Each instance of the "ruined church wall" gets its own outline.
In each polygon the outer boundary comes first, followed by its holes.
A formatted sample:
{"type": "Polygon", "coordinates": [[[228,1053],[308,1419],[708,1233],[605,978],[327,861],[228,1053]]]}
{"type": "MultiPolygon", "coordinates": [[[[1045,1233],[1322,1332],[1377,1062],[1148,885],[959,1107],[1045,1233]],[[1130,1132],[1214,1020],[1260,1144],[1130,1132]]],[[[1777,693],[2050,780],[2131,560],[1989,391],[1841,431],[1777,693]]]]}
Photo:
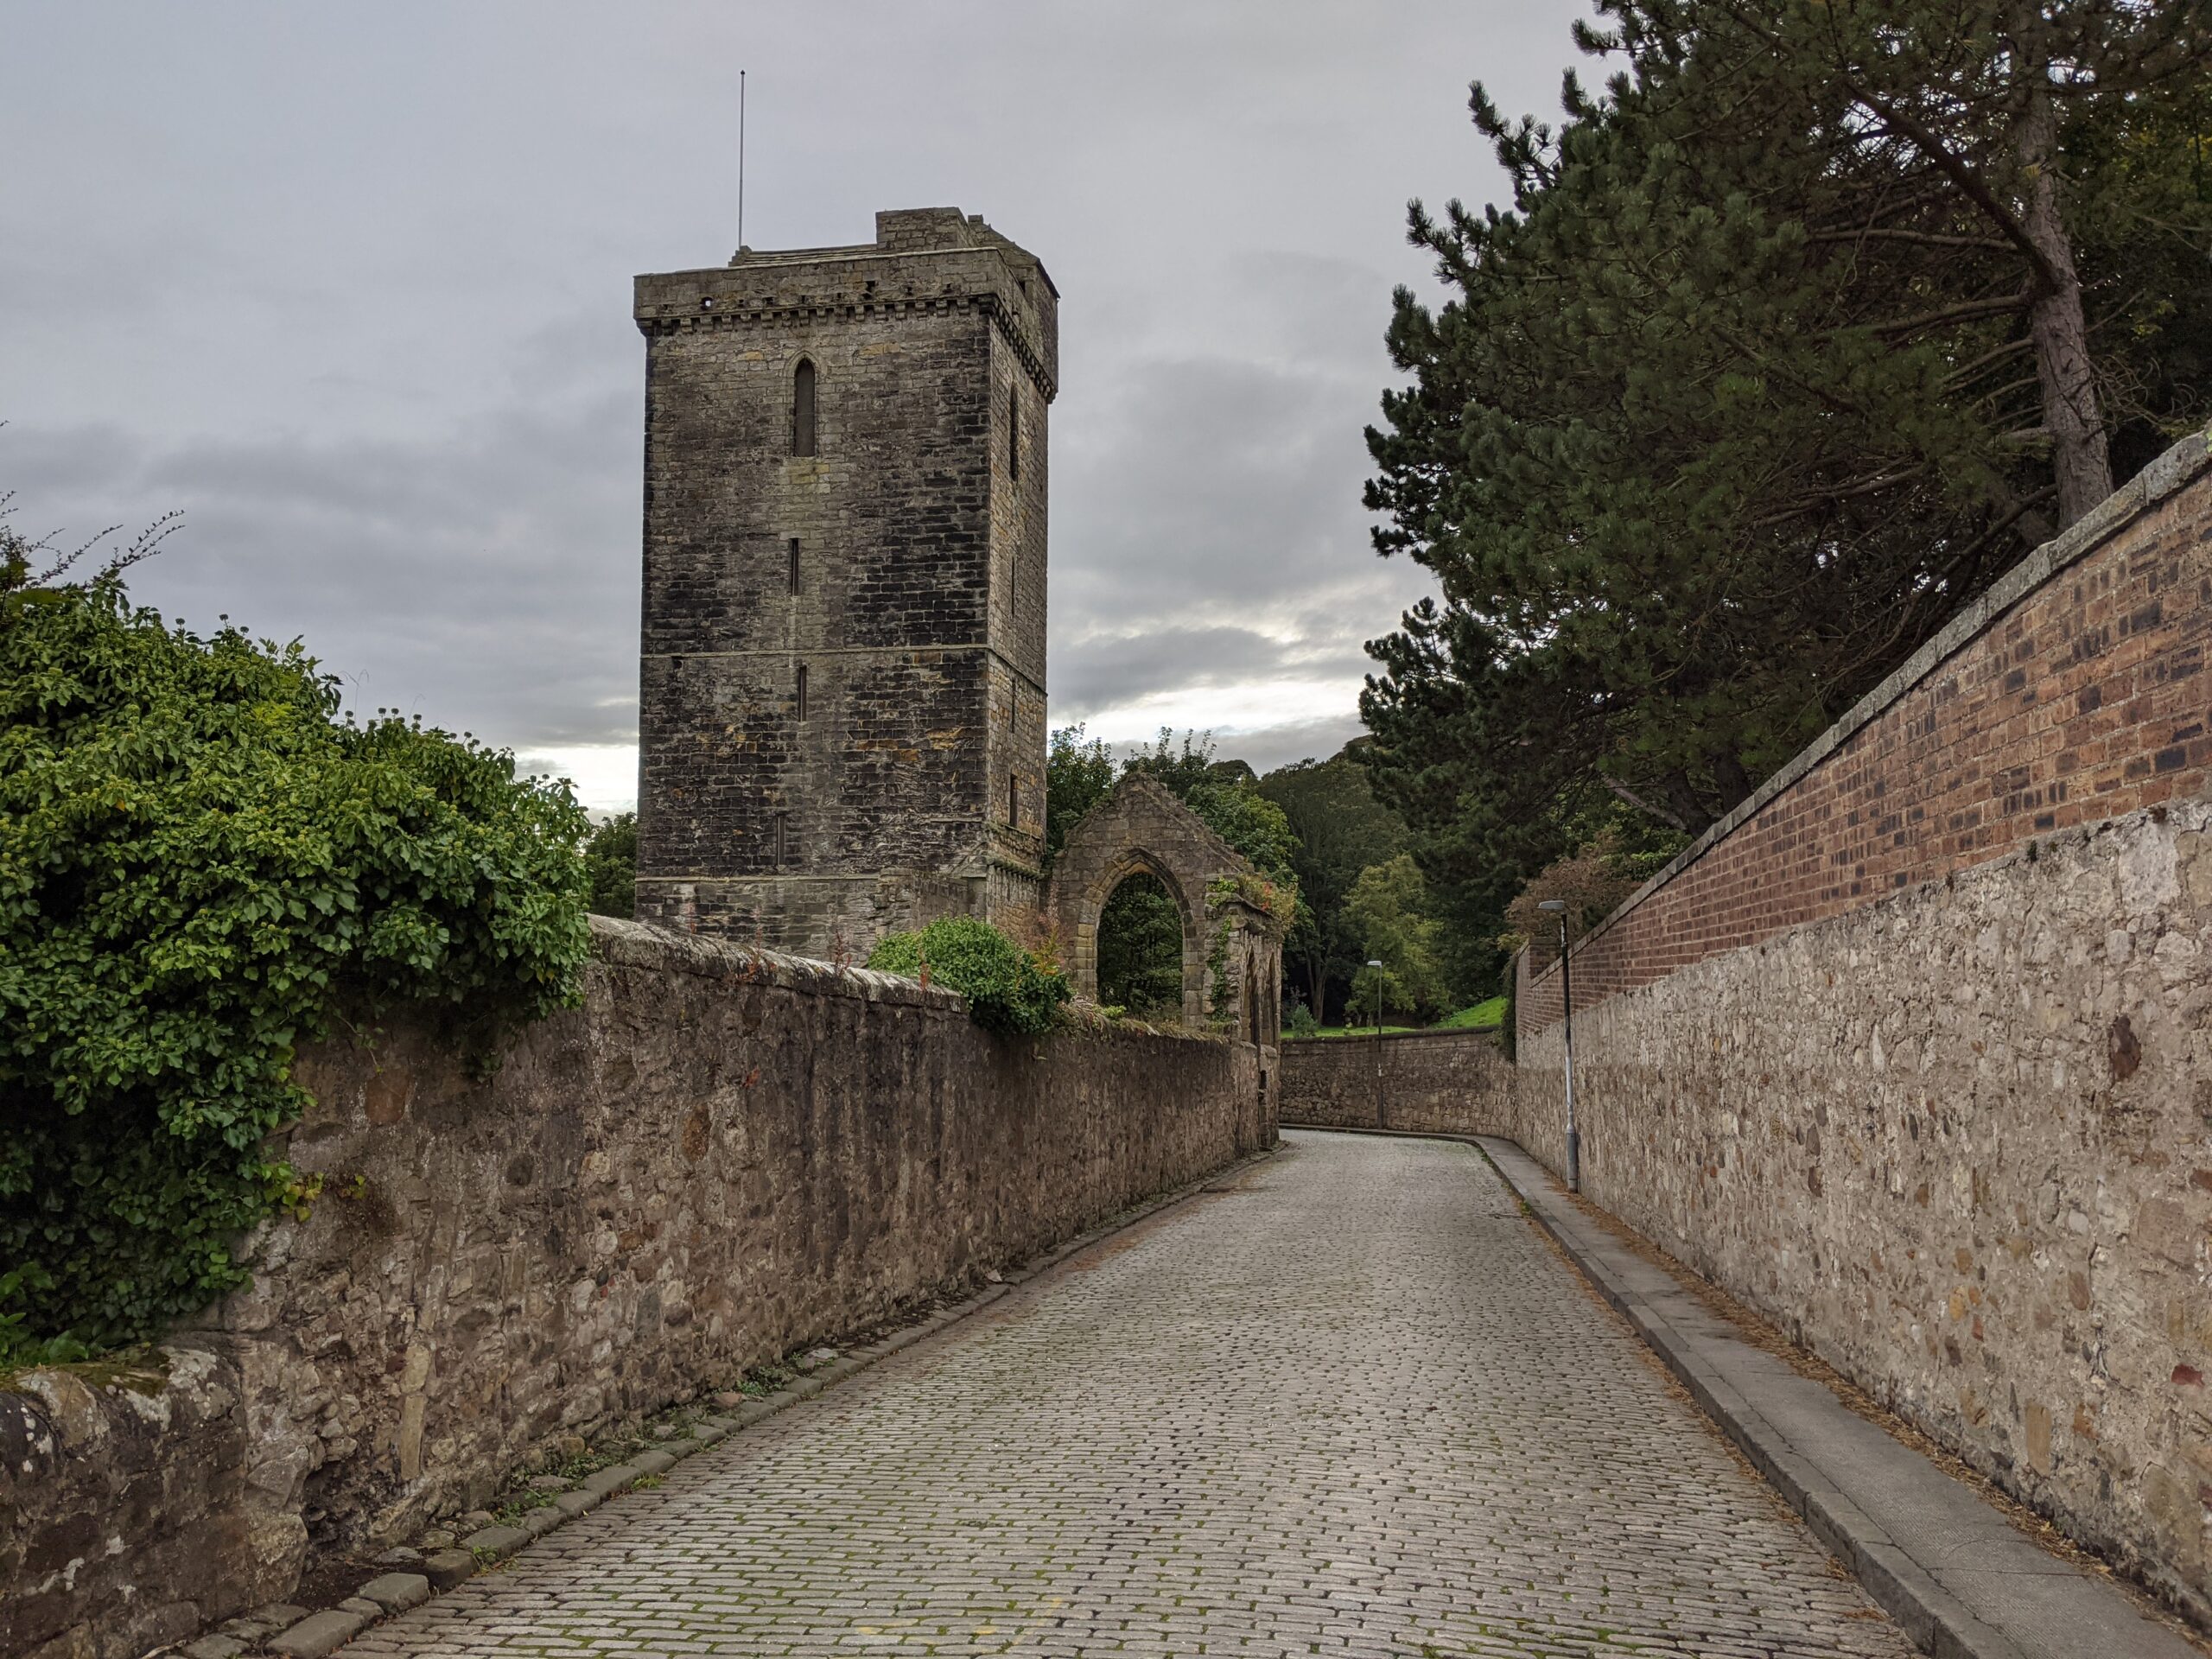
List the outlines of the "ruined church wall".
{"type": "MultiPolygon", "coordinates": [[[[2199,436],[2027,563],[1876,696],[1575,948],[1574,1058],[1585,1194],[1750,1305],[1967,1461],[2196,1610],[2212,1616],[2206,1527],[2212,1498],[2212,680],[2200,671],[2212,624],[2212,466],[2199,436]]],[[[1522,961],[1518,1067],[1498,1128],[1558,1171],[1565,1158],[1558,969],[1533,976],[1522,961]]]]}
{"type": "Polygon", "coordinates": [[[484,1081],[428,1026],[397,1021],[365,1046],[334,1041],[301,1062],[315,1106],[289,1134],[290,1160],[325,1184],[308,1218],[275,1222],[255,1242],[256,1281],[170,1343],[170,1381],[148,1393],[91,1389],[67,1374],[34,1373],[0,1395],[0,1651],[130,1656],[289,1591],[310,1539],[378,1545],[481,1503],[510,1471],[563,1433],[591,1433],[728,1382],[747,1366],[887,1320],[1274,1141],[1254,1047],[1085,1023],[1036,1041],[1002,1043],[974,1026],[960,997],[942,989],[598,918],[585,1006],[531,1027],[484,1081]]]}

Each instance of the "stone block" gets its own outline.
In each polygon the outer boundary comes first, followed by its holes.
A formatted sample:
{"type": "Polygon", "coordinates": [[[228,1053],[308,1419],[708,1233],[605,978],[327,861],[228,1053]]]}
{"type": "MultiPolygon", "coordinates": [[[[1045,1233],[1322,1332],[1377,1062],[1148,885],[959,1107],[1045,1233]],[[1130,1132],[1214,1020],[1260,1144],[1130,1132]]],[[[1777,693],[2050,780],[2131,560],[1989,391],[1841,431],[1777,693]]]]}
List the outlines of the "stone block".
{"type": "Polygon", "coordinates": [[[383,1574],[367,1582],[360,1588],[360,1597],[376,1605],[387,1614],[394,1614],[411,1608],[428,1599],[431,1593],[431,1582],[424,1573],[399,1572],[383,1574]]]}
{"type": "Polygon", "coordinates": [[[467,1548],[453,1548],[435,1552],[426,1556],[423,1563],[423,1573],[436,1590],[448,1590],[474,1575],[480,1565],[476,1557],[467,1548]]]}
{"type": "Polygon", "coordinates": [[[495,1524],[478,1530],[461,1541],[461,1547],[481,1558],[487,1556],[494,1560],[505,1560],[530,1541],[531,1535],[518,1527],[495,1524]]]}
{"type": "Polygon", "coordinates": [[[313,1614],[266,1641],[266,1650],[284,1659],[324,1659],[365,1629],[372,1622],[370,1615],[334,1609],[313,1614]]]}

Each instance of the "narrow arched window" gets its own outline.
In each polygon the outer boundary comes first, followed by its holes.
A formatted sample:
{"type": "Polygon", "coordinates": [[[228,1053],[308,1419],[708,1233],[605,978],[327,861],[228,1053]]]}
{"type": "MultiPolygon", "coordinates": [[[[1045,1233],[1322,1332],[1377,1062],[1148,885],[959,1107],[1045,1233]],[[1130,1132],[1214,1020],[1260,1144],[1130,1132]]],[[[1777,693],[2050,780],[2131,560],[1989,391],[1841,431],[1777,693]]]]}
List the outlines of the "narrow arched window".
{"type": "Polygon", "coordinates": [[[814,456],[817,453],[817,427],[816,407],[817,371],[810,360],[802,359],[796,367],[793,389],[792,454],[796,456],[814,456]]]}
{"type": "Polygon", "coordinates": [[[1020,474],[1018,389],[1009,388],[1007,412],[1008,469],[1010,480],[1018,483],[1020,474]]]}

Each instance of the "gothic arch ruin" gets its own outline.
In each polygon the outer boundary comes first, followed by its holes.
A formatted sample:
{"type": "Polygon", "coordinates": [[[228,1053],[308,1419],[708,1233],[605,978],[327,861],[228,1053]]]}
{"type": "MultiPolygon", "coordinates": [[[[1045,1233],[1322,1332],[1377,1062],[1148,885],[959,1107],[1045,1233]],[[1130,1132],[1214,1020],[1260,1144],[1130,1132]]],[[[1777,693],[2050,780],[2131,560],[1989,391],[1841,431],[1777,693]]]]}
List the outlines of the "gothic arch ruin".
{"type": "Polygon", "coordinates": [[[1279,1040],[1281,925],[1260,901],[1255,871],[1244,859],[1158,781],[1142,773],[1128,773],[1071,830],[1053,866],[1047,905],[1076,995],[1097,998],[1099,923],[1105,904],[1120,883],[1139,872],[1156,877],[1175,902],[1183,924],[1183,1019],[1192,1028],[1224,1022],[1238,1039],[1271,1048],[1279,1040]]]}

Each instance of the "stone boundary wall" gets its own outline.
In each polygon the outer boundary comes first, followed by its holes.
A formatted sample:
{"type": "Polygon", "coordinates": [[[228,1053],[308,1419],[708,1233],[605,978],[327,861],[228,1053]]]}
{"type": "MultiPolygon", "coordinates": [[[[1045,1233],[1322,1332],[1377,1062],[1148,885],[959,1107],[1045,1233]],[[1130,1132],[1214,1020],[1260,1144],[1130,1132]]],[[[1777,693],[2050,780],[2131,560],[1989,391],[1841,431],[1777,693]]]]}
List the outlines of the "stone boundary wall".
{"type": "Polygon", "coordinates": [[[1501,1134],[1513,1108],[1515,1077],[1493,1032],[1446,1031],[1389,1034],[1379,1038],[1322,1038],[1284,1041],[1281,1047],[1281,1117],[1286,1126],[1393,1129],[1415,1133],[1501,1134]]]}
{"type": "MultiPolygon", "coordinates": [[[[2212,464],[2197,436],[2017,571],[1865,706],[1575,947],[1574,1051],[1584,1192],[1663,1249],[1747,1302],[1946,1446],[2212,1624],[2212,802],[2206,794],[2212,679],[2199,673],[2212,622],[2212,464]]],[[[1557,968],[1537,976],[1518,964],[1519,1066],[1500,1128],[1552,1167],[1565,1162],[1557,968]]]]}
{"type": "MultiPolygon", "coordinates": [[[[2212,698],[2201,675],[2212,626],[2212,457],[2202,433],[2176,446],[2083,520],[2017,566],[1853,709],[1574,945],[1573,970],[1578,1008],[1699,961],[2020,849],[2037,837],[2196,793],[2212,773],[2212,698]]],[[[1554,963],[1519,987],[1516,1010],[1522,1038],[1560,1018],[1559,970],[1554,963]]]]}
{"type": "Polygon", "coordinates": [[[477,1082],[434,1030],[406,1024],[304,1055],[299,1071],[317,1103],[289,1133],[290,1159],[326,1182],[308,1220],[272,1223],[253,1242],[256,1281],[165,1346],[168,1378],[110,1388],[69,1370],[25,1373],[0,1399],[0,1654],[121,1659],[291,1591],[313,1540],[377,1548],[483,1503],[512,1470],[563,1433],[590,1433],[663,1408],[797,1348],[884,1322],[1274,1141],[1255,1047],[1094,1023],[1012,1046],[987,1036],[948,990],[596,918],[586,1004],[525,1033],[491,1080],[477,1082]]]}

